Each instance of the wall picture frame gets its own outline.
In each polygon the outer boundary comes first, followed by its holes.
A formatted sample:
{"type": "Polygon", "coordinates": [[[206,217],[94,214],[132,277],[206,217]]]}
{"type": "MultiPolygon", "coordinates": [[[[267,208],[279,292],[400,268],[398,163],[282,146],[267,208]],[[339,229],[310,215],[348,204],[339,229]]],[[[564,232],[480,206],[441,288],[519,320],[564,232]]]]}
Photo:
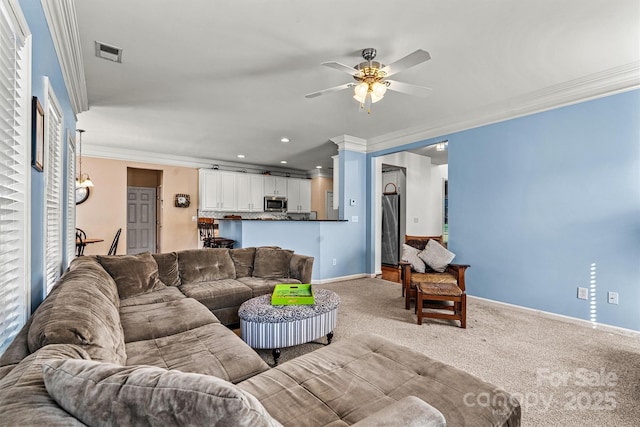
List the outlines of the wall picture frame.
{"type": "Polygon", "coordinates": [[[190,196],[187,194],[176,194],[175,197],[174,202],[174,206],[180,208],[186,208],[190,206],[190,196]]]}
{"type": "Polygon", "coordinates": [[[44,164],[44,146],[45,120],[44,111],[37,97],[34,96],[32,100],[32,160],[31,164],[34,169],[40,172],[43,172],[44,164]]]}

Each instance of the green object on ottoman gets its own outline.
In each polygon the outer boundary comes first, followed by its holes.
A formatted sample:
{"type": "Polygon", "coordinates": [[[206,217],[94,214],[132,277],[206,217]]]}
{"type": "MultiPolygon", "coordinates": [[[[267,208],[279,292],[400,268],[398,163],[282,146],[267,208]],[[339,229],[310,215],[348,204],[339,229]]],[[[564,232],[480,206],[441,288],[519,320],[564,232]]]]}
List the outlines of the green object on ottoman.
{"type": "Polygon", "coordinates": [[[271,301],[272,305],[313,305],[315,301],[312,285],[308,284],[276,284],[273,292],[271,301]]]}

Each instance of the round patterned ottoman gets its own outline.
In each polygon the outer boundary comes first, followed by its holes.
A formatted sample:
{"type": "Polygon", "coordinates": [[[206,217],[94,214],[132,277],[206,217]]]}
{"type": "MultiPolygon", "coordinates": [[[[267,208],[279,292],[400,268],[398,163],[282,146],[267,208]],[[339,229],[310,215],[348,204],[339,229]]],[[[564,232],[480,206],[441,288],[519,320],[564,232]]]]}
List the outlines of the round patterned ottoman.
{"type": "Polygon", "coordinates": [[[271,294],[259,296],[244,302],[240,307],[238,312],[240,319],[241,337],[248,345],[255,349],[273,349],[274,365],[277,365],[280,354],[280,349],[309,342],[326,335],[330,345],[337,318],[337,308],[340,303],[340,297],[333,292],[325,289],[314,288],[315,305],[271,305],[271,294]]]}

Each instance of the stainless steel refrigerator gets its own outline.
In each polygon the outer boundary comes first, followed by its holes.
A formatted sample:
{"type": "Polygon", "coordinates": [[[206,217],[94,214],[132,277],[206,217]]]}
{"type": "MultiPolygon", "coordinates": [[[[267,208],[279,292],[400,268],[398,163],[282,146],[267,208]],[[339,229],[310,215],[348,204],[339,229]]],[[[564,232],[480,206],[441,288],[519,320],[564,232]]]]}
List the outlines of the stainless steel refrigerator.
{"type": "Polygon", "coordinates": [[[382,196],[382,233],[381,256],[381,264],[396,265],[399,263],[400,252],[399,254],[400,244],[400,194],[387,194],[382,196]]]}

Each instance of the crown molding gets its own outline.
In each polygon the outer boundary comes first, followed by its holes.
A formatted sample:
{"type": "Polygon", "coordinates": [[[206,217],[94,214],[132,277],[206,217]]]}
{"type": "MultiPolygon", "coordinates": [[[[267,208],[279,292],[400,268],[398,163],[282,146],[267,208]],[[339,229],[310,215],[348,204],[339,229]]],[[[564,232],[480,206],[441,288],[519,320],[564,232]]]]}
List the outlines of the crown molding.
{"type": "Polygon", "coordinates": [[[89,109],[85,75],[81,45],[74,0],[41,0],[45,15],[59,62],[73,111],[76,115],[89,109]]]}
{"type": "Polygon", "coordinates": [[[277,168],[261,165],[223,161],[214,159],[167,154],[120,148],[97,145],[85,146],[83,143],[83,157],[90,157],[153,164],[184,167],[199,169],[217,169],[231,171],[258,173],[263,173],[265,170],[285,176],[289,174],[293,176],[307,177],[307,172],[295,169],[277,168]]]}
{"type": "Polygon", "coordinates": [[[367,152],[367,140],[353,136],[349,135],[342,135],[330,139],[330,141],[338,145],[338,150],[341,151],[345,150],[358,152],[365,153],[367,152]]]}
{"type": "Polygon", "coordinates": [[[311,178],[333,178],[333,170],[321,169],[314,169],[310,170],[306,171],[308,177],[311,178]]]}
{"type": "Polygon", "coordinates": [[[455,119],[446,118],[441,121],[411,128],[368,139],[366,145],[368,153],[394,148],[399,146],[512,119],[612,95],[640,88],[640,60],[598,73],[551,86],[516,97],[483,106],[455,119]]]}

